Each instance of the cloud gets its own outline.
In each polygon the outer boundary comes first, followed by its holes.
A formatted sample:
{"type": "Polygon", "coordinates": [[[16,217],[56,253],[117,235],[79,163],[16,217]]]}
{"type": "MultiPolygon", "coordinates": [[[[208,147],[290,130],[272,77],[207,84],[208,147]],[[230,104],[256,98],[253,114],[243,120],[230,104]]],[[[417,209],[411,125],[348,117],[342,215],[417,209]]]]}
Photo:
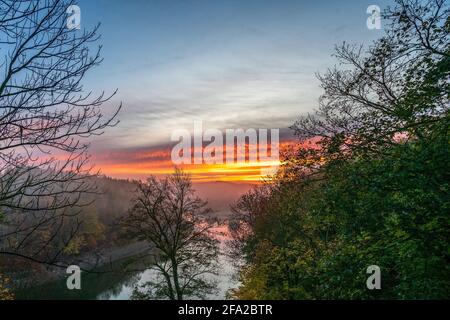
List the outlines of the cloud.
{"type": "MultiPolygon", "coordinates": [[[[171,153],[173,146],[179,142],[170,142],[172,143],[163,144],[156,146],[117,148],[106,151],[94,151],[92,155],[92,161],[96,168],[100,169],[102,173],[112,177],[125,178],[144,178],[151,174],[158,176],[162,176],[171,173],[175,166],[171,159],[171,153]]],[[[224,160],[222,164],[185,164],[178,166],[191,173],[194,181],[239,181],[258,182],[265,173],[273,171],[273,167],[279,166],[278,160],[274,161],[262,161],[239,163],[236,162],[228,163],[224,160]]],[[[295,142],[291,131],[284,129],[280,131],[280,148],[295,142]]],[[[249,152],[257,152],[257,146],[247,145],[249,152]]],[[[224,153],[225,151],[225,137],[224,139],[224,153]]],[[[204,147],[209,143],[204,142],[204,147]]],[[[191,154],[194,154],[191,148],[191,154]]]]}

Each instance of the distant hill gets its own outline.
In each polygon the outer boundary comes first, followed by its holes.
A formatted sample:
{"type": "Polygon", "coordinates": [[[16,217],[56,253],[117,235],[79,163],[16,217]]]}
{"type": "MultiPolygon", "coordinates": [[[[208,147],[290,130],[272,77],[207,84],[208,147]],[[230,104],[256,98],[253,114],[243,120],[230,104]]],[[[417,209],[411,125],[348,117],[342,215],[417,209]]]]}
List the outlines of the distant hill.
{"type": "MultiPolygon", "coordinates": [[[[124,214],[130,206],[130,201],[133,197],[134,187],[132,181],[123,179],[115,179],[104,176],[96,178],[96,184],[104,194],[97,197],[96,206],[103,219],[105,214],[113,215],[109,218],[116,218],[124,214]]],[[[255,184],[216,181],[218,182],[208,182],[194,183],[194,188],[199,197],[207,201],[210,207],[221,217],[226,217],[230,211],[229,207],[233,203],[243,194],[252,188],[255,184]]]]}
{"type": "Polygon", "coordinates": [[[194,188],[200,197],[208,202],[210,207],[221,217],[226,217],[230,212],[230,204],[234,203],[242,195],[252,188],[254,184],[245,183],[223,182],[209,182],[195,183],[194,188]]]}

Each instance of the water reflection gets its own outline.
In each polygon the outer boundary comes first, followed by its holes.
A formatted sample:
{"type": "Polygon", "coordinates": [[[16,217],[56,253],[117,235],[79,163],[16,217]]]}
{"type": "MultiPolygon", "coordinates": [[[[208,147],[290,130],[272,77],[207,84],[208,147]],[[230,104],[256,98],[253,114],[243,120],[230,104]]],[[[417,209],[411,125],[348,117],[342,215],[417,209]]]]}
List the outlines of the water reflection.
{"type": "MultiPolygon", "coordinates": [[[[148,269],[142,272],[110,272],[102,274],[82,274],[82,290],[68,290],[66,286],[66,278],[56,281],[21,290],[15,292],[16,299],[30,299],[34,300],[45,299],[60,299],[75,300],[79,299],[86,300],[98,299],[107,300],[127,300],[131,298],[135,286],[142,284],[150,280],[156,274],[154,270],[148,269]]],[[[209,299],[224,299],[228,289],[236,287],[238,283],[234,279],[235,271],[230,260],[226,256],[222,255],[219,259],[220,266],[219,270],[220,274],[211,279],[218,281],[218,293],[207,297],[209,299]]],[[[114,269],[120,270],[120,266],[129,265],[128,261],[122,261],[114,263],[114,269]]]]}
{"type": "MultiPolygon", "coordinates": [[[[157,274],[157,272],[151,269],[149,269],[135,275],[126,281],[124,281],[113,288],[104,292],[102,292],[95,298],[101,300],[130,300],[135,287],[143,284],[154,278],[157,274]]],[[[216,294],[206,297],[209,299],[225,299],[227,291],[231,288],[236,287],[238,283],[235,279],[235,270],[227,257],[223,255],[219,256],[220,274],[217,276],[211,276],[211,279],[216,280],[218,284],[218,291],[216,294]]]]}

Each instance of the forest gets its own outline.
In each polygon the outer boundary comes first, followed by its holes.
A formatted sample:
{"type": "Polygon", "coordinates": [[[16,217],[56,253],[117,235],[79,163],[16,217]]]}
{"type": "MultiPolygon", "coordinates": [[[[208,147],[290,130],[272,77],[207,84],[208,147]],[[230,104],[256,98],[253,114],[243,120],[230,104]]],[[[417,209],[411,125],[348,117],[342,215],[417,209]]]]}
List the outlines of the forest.
{"type": "Polygon", "coordinates": [[[390,24],[385,36],[367,48],[343,44],[335,48],[335,55],[338,65],[319,77],[324,91],[317,112],[301,118],[293,124],[292,129],[303,143],[284,151],[284,164],[273,181],[246,194],[234,205],[230,228],[233,235],[232,252],[245,258],[240,272],[241,286],[230,293],[236,299],[448,299],[450,291],[449,273],[450,199],[450,112],[450,19],[448,3],[441,1],[416,2],[398,1],[396,7],[384,13],[390,24]],[[366,269],[372,265],[380,266],[381,274],[381,290],[366,290],[366,269]]]}
{"type": "Polygon", "coordinates": [[[117,179],[101,174],[89,166],[89,139],[117,125],[122,103],[105,113],[101,106],[110,103],[116,92],[99,94],[85,93],[81,82],[86,72],[101,63],[101,47],[92,51],[92,45],[99,39],[98,26],[89,31],[74,34],[66,28],[65,12],[68,1],[46,0],[41,2],[27,1],[0,3],[0,44],[6,58],[0,69],[0,299],[15,299],[15,291],[66,277],[66,267],[78,265],[85,274],[126,274],[140,263],[145,267],[138,272],[153,271],[152,278],[134,285],[130,299],[206,299],[219,290],[216,278],[223,272],[222,257],[231,260],[239,283],[226,291],[226,298],[247,300],[360,299],[448,299],[450,295],[450,8],[447,0],[398,0],[382,13],[386,25],[383,35],[368,46],[345,43],[336,45],[333,55],[335,66],[318,75],[322,91],[316,110],[290,121],[296,141],[283,145],[278,172],[253,185],[218,182],[195,184],[190,173],[181,167],[173,167],[173,173],[162,176],[151,172],[142,179],[117,179]],[[381,274],[381,289],[369,290],[366,282],[374,265],[381,274]],[[133,263],[112,264],[132,257],[133,263]]]}

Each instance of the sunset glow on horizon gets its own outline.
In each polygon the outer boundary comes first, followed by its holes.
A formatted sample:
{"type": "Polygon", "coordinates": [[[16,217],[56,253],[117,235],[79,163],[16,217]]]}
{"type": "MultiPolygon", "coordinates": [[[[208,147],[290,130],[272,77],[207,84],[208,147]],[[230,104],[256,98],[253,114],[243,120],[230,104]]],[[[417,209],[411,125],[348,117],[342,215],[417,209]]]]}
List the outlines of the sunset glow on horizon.
{"type": "MultiPolygon", "coordinates": [[[[365,28],[365,16],[361,19],[361,11],[364,15],[367,5],[355,0],[351,5],[333,1],[322,3],[299,1],[288,1],[282,6],[270,1],[200,1],[176,1],[172,3],[165,1],[132,1],[126,4],[117,0],[105,0],[91,1],[81,0],[84,27],[95,26],[98,20],[95,13],[102,12],[102,42],[105,46],[104,61],[96,72],[96,77],[86,79],[86,86],[100,92],[106,87],[119,88],[110,105],[123,102],[123,110],[119,115],[120,123],[106,131],[104,135],[92,137],[92,162],[103,174],[117,178],[135,178],[142,179],[151,174],[161,176],[172,173],[175,165],[171,162],[169,141],[173,132],[180,129],[191,131],[194,121],[202,121],[204,128],[222,130],[244,128],[280,129],[280,142],[287,140],[285,134],[298,116],[312,112],[322,91],[315,73],[323,73],[334,64],[329,49],[336,43],[345,40],[360,43],[376,38],[377,34],[365,28]],[[118,28],[117,21],[128,21],[118,28]],[[123,39],[127,39],[127,45],[123,47],[123,39]],[[364,28],[359,29],[362,20],[364,28]]],[[[251,161],[249,163],[209,165],[205,164],[183,165],[182,168],[191,173],[194,182],[225,181],[258,183],[267,173],[271,174],[279,163],[251,161]]]]}
{"type": "MultiPolygon", "coordinates": [[[[136,151],[120,151],[98,154],[94,154],[93,161],[102,174],[116,178],[123,178],[142,179],[150,175],[163,176],[173,173],[175,167],[180,168],[191,174],[194,183],[219,181],[242,183],[258,183],[269,176],[275,174],[277,169],[280,164],[280,160],[259,161],[248,161],[248,154],[245,162],[222,163],[212,164],[190,164],[174,165],[171,159],[171,149],[167,146],[155,148],[145,151],[140,150],[136,151]]],[[[285,147],[294,143],[292,140],[280,142],[280,150],[285,147]]],[[[253,152],[257,152],[257,148],[248,147],[248,152],[253,152]]]]}

